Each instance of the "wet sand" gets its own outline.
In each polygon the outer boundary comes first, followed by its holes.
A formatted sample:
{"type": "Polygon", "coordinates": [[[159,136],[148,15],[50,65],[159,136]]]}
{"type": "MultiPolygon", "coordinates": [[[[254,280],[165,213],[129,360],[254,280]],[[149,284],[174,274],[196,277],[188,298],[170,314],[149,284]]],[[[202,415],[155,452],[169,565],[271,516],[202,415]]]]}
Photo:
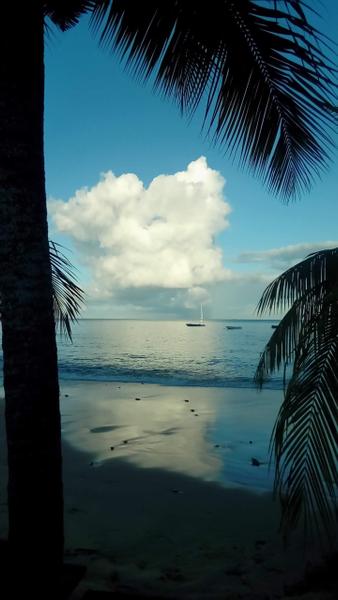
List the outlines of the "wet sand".
{"type": "MultiPolygon", "coordinates": [[[[306,563],[317,559],[315,548],[304,550],[300,536],[296,534],[286,547],[278,533],[279,507],[271,498],[271,477],[267,469],[268,445],[272,425],[281,399],[280,392],[267,391],[258,395],[253,389],[181,388],[152,385],[62,381],[61,401],[63,430],[66,551],[67,560],[88,565],[87,575],[73,595],[74,600],[81,597],[86,589],[116,590],[172,598],[282,598],[289,584],[299,579],[306,563]],[[251,465],[253,456],[259,460],[260,467],[251,465]]],[[[6,530],[5,478],[6,470],[4,454],[1,450],[0,536],[4,538],[6,530]]]]}

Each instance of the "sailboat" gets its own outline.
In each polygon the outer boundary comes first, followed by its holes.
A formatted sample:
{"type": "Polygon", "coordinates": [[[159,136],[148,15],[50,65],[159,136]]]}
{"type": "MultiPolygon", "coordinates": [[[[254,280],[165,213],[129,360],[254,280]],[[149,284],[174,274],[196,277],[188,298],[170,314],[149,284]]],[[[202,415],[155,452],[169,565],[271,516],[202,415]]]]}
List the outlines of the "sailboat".
{"type": "Polygon", "coordinates": [[[200,320],[201,321],[197,322],[186,323],[186,326],[191,327],[204,327],[205,325],[203,315],[203,308],[201,303],[200,308],[200,320]]]}

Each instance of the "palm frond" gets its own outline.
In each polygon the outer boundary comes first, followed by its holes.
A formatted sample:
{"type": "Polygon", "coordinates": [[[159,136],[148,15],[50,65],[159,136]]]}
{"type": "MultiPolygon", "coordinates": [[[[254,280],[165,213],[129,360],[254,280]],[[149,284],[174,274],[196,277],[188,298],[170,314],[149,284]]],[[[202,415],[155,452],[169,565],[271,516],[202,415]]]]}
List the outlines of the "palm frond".
{"type": "Polygon", "coordinates": [[[262,354],[255,375],[256,383],[261,387],[268,375],[288,364],[293,366],[291,377],[285,389],[285,396],[271,438],[271,451],[274,456],[276,468],[274,489],[282,501],[282,526],[296,525],[303,515],[307,528],[315,526],[319,530],[325,528],[328,535],[337,516],[336,509],[338,482],[337,464],[338,434],[338,287],[337,283],[338,263],[338,249],[334,248],[313,254],[278,277],[265,291],[258,305],[259,313],[290,307],[271,337],[262,354]]]}
{"type": "Polygon", "coordinates": [[[76,25],[82,15],[94,9],[96,4],[95,0],[48,0],[43,4],[44,8],[44,12],[45,16],[49,17],[53,23],[63,31],[64,31],[76,25]]]}
{"type": "Polygon", "coordinates": [[[257,306],[257,313],[261,315],[263,313],[271,313],[280,310],[285,310],[297,300],[303,300],[309,292],[315,295],[314,300],[316,304],[321,303],[324,296],[338,288],[338,284],[335,279],[334,274],[338,272],[338,248],[332,248],[319,251],[311,254],[302,261],[287,270],[273,281],[265,290],[257,306]]]}
{"type": "Polygon", "coordinates": [[[338,248],[332,248],[311,254],[304,260],[290,268],[272,282],[265,290],[258,304],[257,309],[257,314],[270,313],[289,308],[272,335],[262,354],[254,377],[257,384],[261,388],[269,374],[281,369],[283,365],[292,363],[295,351],[302,339],[306,339],[315,323],[320,319],[324,303],[338,298],[338,283],[336,275],[338,271],[338,248]]]}
{"type": "Polygon", "coordinates": [[[84,300],[84,294],[81,288],[74,282],[74,270],[71,264],[64,254],[60,252],[60,245],[50,241],[49,246],[52,274],[53,302],[55,321],[60,333],[72,340],[71,323],[76,322],[84,300]]]}
{"type": "Polygon", "coordinates": [[[138,3],[121,0],[101,0],[96,2],[92,14],[93,29],[101,31],[101,41],[115,50],[138,77],[145,80],[154,75],[155,85],[165,96],[173,97],[183,111],[192,116],[202,99],[206,100],[205,121],[214,140],[239,157],[240,162],[264,179],[269,190],[289,199],[310,188],[313,181],[327,165],[332,145],[330,130],[336,123],[336,72],[333,62],[328,58],[330,42],[310,24],[306,15],[309,11],[308,6],[301,0],[210,0],[207,11],[202,3],[192,5],[184,0],[165,2],[148,0],[138,3]]]}
{"type": "Polygon", "coordinates": [[[256,385],[261,389],[270,374],[280,370],[283,366],[287,366],[293,361],[295,349],[297,346],[299,339],[303,313],[303,307],[301,302],[296,301],[292,307],[282,319],[272,335],[264,350],[261,354],[254,378],[256,385]]]}
{"type": "Polygon", "coordinates": [[[321,327],[315,327],[311,335],[297,349],[293,374],[288,386],[284,401],[279,412],[273,433],[273,447],[276,464],[275,493],[279,494],[282,501],[282,526],[295,525],[303,515],[306,527],[321,531],[324,527],[329,537],[334,529],[336,521],[338,479],[337,465],[338,453],[338,374],[337,370],[338,350],[337,302],[333,312],[332,307],[321,314],[321,327]]]}

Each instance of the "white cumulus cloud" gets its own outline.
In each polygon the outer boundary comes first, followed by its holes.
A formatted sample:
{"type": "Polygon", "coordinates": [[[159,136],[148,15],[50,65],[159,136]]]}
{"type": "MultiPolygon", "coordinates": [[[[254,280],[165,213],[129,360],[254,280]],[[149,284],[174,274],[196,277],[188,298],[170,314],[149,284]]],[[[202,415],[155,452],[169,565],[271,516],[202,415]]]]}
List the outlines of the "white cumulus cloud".
{"type": "Polygon", "coordinates": [[[49,201],[49,210],[55,226],[58,231],[71,237],[79,251],[82,262],[88,266],[93,277],[89,293],[98,299],[104,299],[122,292],[126,295],[128,290],[151,288],[166,290],[188,290],[183,304],[190,305],[193,298],[203,298],[203,286],[232,278],[232,272],[223,267],[221,249],[215,244],[215,236],[227,228],[230,206],[224,199],[224,178],[216,171],[208,167],[206,159],[202,157],[188,164],[186,170],[170,175],[163,174],[153,179],[147,188],[135,174],[114,175],[111,171],[102,175],[101,179],[94,187],[79,189],[69,201],[53,200],[49,201]]]}

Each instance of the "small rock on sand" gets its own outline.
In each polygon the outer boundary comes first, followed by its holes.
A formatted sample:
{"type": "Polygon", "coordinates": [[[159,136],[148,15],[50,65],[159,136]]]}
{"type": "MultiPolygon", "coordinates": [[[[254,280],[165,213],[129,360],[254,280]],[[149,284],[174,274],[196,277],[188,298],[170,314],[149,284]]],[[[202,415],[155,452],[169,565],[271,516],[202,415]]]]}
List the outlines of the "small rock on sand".
{"type": "Polygon", "coordinates": [[[165,580],[169,579],[168,580],[176,582],[182,582],[186,579],[182,573],[179,568],[174,567],[170,567],[165,569],[164,569],[160,579],[165,580]]]}
{"type": "Polygon", "coordinates": [[[225,572],[228,576],[229,575],[240,577],[246,574],[246,570],[242,565],[238,564],[236,564],[226,569],[225,572]]]}

